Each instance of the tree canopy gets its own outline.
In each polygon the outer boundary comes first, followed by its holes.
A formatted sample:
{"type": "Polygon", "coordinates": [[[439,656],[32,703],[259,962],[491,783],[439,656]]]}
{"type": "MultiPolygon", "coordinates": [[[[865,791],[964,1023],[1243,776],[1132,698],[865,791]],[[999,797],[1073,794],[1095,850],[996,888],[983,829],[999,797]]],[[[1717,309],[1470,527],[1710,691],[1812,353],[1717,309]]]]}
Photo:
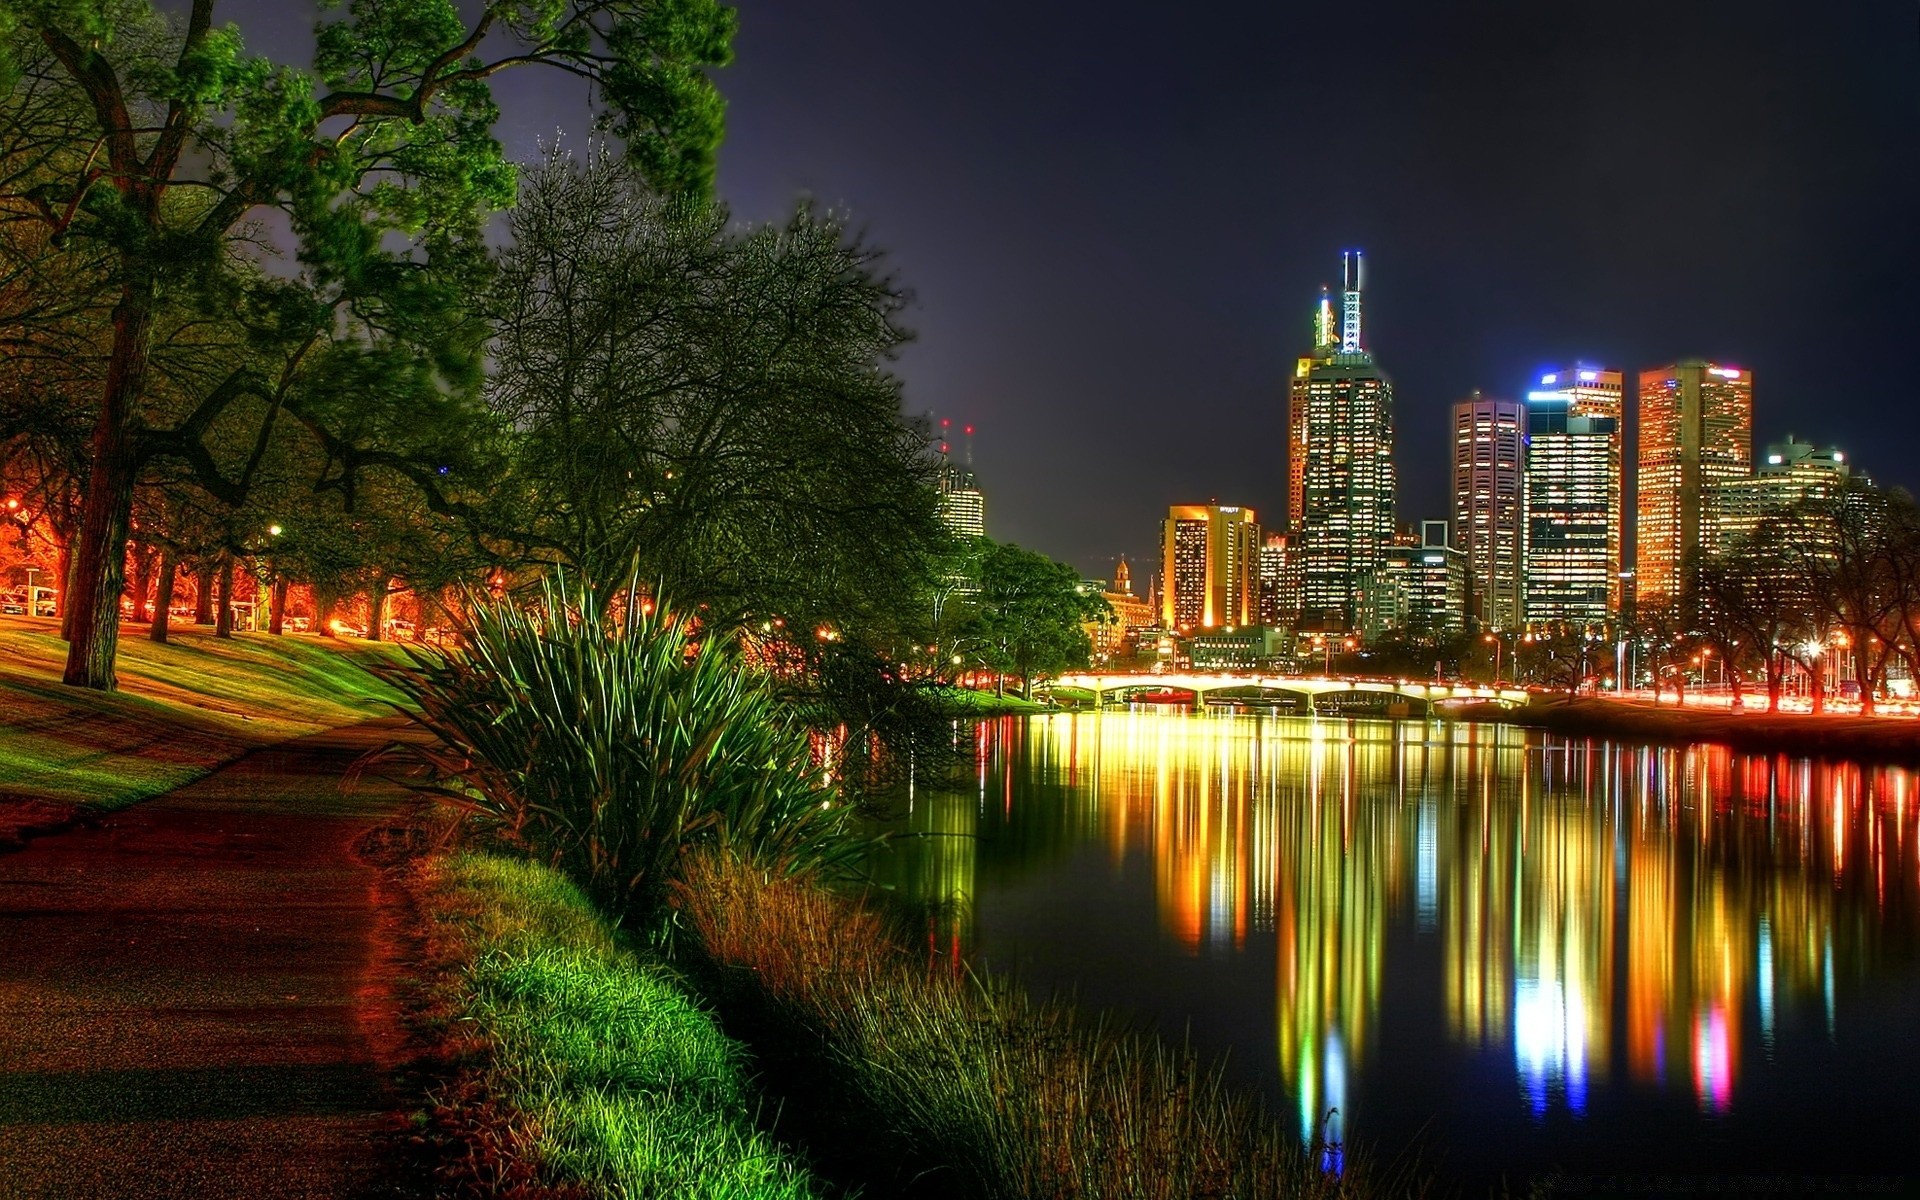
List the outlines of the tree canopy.
{"type": "Polygon", "coordinates": [[[338,388],[300,389],[298,376],[310,365],[337,384],[343,374],[385,381],[404,409],[457,398],[476,384],[481,342],[463,311],[486,255],[479,235],[489,213],[512,203],[516,175],[490,130],[500,114],[487,82],[503,71],[549,67],[593,82],[602,126],[620,139],[636,171],[664,194],[701,197],[709,190],[723,107],[705,71],[728,60],[735,14],[713,0],[489,0],[467,20],[451,0],[359,0],[323,6],[312,69],[248,55],[237,27],[215,24],[215,0],[194,0],[184,22],[173,22],[143,0],[0,0],[0,83],[7,84],[0,213],[16,251],[7,270],[50,270],[52,258],[73,255],[65,276],[84,285],[70,302],[23,314],[0,335],[44,346],[64,330],[60,313],[97,312],[86,334],[99,349],[92,376],[73,387],[87,433],[85,509],[68,589],[73,612],[67,682],[110,688],[134,491],[141,471],[159,458],[184,462],[200,485],[234,499],[252,480],[222,471],[208,444],[217,426],[250,411],[259,446],[283,413],[311,433],[335,485],[350,500],[359,468],[398,469],[432,492],[439,465],[342,430],[338,388]],[[154,354],[167,312],[226,312],[237,302],[256,314],[267,362],[251,354],[189,388],[158,387],[154,354]],[[293,271],[276,276],[248,269],[263,228],[249,220],[272,209],[290,232],[293,271]]]}

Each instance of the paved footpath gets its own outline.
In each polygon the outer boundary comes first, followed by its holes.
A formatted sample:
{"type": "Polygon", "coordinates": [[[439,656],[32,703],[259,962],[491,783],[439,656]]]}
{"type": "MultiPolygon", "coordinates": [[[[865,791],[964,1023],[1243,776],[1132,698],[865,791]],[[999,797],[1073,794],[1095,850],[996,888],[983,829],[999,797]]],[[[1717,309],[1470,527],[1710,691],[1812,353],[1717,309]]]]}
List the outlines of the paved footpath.
{"type": "Polygon", "coordinates": [[[343,795],[340,777],[356,756],[393,736],[393,724],[383,722],[309,737],[254,753],[186,788],[0,856],[0,1200],[77,1200],[246,1197],[250,1200],[391,1195],[391,1078],[405,1047],[393,984],[400,968],[402,910],[380,871],[355,855],[354,842],[405,804],[399,789],[371,778],[343,795]]]}

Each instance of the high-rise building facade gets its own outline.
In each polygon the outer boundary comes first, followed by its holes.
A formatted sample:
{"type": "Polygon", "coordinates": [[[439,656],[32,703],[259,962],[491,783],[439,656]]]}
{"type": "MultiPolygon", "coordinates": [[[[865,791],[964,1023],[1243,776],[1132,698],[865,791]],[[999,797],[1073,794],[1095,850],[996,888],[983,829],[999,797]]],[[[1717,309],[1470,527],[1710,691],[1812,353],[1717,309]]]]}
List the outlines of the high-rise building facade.
{"type": "Polygon", "coordinates": [[[1710,541],[1717,518],[1713,510],[1719,483],[1748,476],[1751,460],[1753,383],[1750,371],[1692,359],[1640,373],[1638,397],[1639,442],[1636,493],[1636,604],[1644,609],[1676,600],[1683,594],[1686,565],[1710,541]]]}
{"type": "Polygon", "coordinates": [[[1525,441],[1527,422],[1525,406],[1518,402],[1487,398],[1476,392],[1454,406],[1453,510],[1455,539],[1466,555],[1469,582],[1469,606],[1481,629],[1510,630],[1522,626],[1525,540],[1525,441]]]}
{"type": "Polygon", "coordinates": [[[941,461],[936,479],[937,510],[941,520],[956,536],[970,538],[985,537],[984,497],[973,470],[950,461],[941,461]]]}
{"type": "Polygon", "coordinates": [[[1459,635],[1465,628],[1466,587],[1467,575],[1465,556],[1454,544],[1447,521],[1421,521],[1420,543],[1409,556],[1407,630],[1416,636],[1444,639],[1459,635]]]}
{"type": "MultiPolygon", "coordinates": [[[[1607,372],[1612,378],[1612,403],[1598,408],[1605,416],[1582,404],[1573,387],[1555,386],[1559,378],[1572,378],[1571,373],[1550,373],[1542,377],[1542,389],[1529,392],[1527,407],[1527,525],[1524,606],[1527,623],[1566,622],[1588,626],[1603,624],[1620,611],[1620,437],[1618,411],[1619,373],[1607,372]]],[[[1600,376],[1600,371],[1581,368],[1579,375],[1600,376]]]]}
{"type": "Polygon", "coordinates": [[[1272,626],[1293,626],[1297,621],[1299,606],[1299,579],[1297,565],[1286,535],[1271,534],[1266,536],[1260,549],[1257,570],[1259,588],[1258,609],[1260,624],[1272,626]]]}
{"type": "Polygon", "coordinates": [[[1370,578],[1383,564],[1394,533],[1393,384],[1365,348],[1362,336],[1362,256],[1356,251],[1344,255],[1342,300],[1337,325],[1330,296],[1323,292],[1317,314],[1314,353],[1299,360],[1289,391],[1289,549],[1298,557],[1301,628],[1344,633],[1358,628],[1370,578]]]}
{"type": "Polygon", "coordinates": [[[1770,444],[1751,476],[1716,483],[1711,507],[1715,518],[1709,531],[1703,531],[1704,550],[1709,554],[1730,549],[1742,539],[1752,535],[1764,519],[1779,516],[1807,503],[1822,504],[1836,499],[1852,472],[1843,452],[1833,447],[1822,448],[1789,436],[1785,442],[1770,444]]]}
{"type": "Polygon", "coordinates": [[[1627,425],[1623,372],[1576,362],[1573,366],[1543,373],[1540,378],[1540,389],[1566,394],[1569,418],[1592,418],[1613,423],[1609,452],[1606,529],[1609,549],[1607,611],[1616,616],[1623,610],[1626,562],[1625,545],[1624,445],[1627,425]]]}
{"type": "Polygon", "coordinates": [[[1163,591],[1161,599],[1163,625],[1169,630],[1187,634],[1195,630],[1245,626],[1258,623],[1258,572],[1260,529],[1253,509],[1210,504],[1170,506],[1163,530],[1163,591]]]}

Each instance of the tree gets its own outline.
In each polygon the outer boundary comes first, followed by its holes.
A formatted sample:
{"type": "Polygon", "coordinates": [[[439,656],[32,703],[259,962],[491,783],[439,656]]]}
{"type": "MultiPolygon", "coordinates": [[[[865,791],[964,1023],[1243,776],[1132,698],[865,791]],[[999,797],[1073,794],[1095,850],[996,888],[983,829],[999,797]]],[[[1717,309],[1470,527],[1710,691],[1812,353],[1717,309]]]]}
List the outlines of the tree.
{"type": "Polygon", "coordinates": [[[981,538],[978,553],[977,623],[987,662],[1001,673],[1010,671],[1022,679],[1022,695],[1031,699],[1033,677],[1087,665],[1092,648],[1084,624],[1114,617],[1103,595],[1085,588],[1072,568],[1009,543],[994,543],[981,538]]]}
{"type": "Polygon", "coordinates": [[[0,68],[20,90],[77,98],[85,120],[68,123],[60,150],[8,178],[0,203],[7,216],[39,221],[52,245],[87,244],[106,254],[113,279],[110,342],[90,422],[86,515],[73,571],[73,637],[64,677],[69,684],[111,689],[132,496],[141,465],[162,453],[189,458],[200,433],[240,396],[261,394],[259,382],[243,377],[207,395],[179,424],[155,424],[147,395],[156,319],[171,296],[207,288],[259,209],[284,211],[313,282],[369,298],[408,282],[425,264],[475,255],[485,214],[512,201],[513,173],[489,131],[498,114],[486,81],[503,71],[545,65],[595,83],[607,124],[646,176],[665,192],[701,194],[709,187],[723,109],[703,70],[728,59],[733,11],[711,0],[487,0],[469,25],[451,0],[350,0],[345,17],[321,23],[312,72],[245,55],[237,29],[214,26],[214,0],[194,0],[183,28],[170,27],[144,0],[0,0],[0,68]]]}
{"type": "Polygon", "coordinates": [[[925,601],[948,536],[938,520],[925,434],[902,419],[900,385],[886,365],[908,335],[897,320],[905,299],[872,251],[834,220],[803,208],[782,224],[735,232],[723,207],[662,196],[628,165],[596,153],[581,162],[557,148],[529,180],[510,220],[511,244],[503,256],[489,398],[497,416],[517,437],[495,533],[518,541],[533,560],[560,563],[604,597],[635,575],[708,622],[780,617],[796,631],[826,624],[882,645],[894,631],[924,623],[925,601]]]}

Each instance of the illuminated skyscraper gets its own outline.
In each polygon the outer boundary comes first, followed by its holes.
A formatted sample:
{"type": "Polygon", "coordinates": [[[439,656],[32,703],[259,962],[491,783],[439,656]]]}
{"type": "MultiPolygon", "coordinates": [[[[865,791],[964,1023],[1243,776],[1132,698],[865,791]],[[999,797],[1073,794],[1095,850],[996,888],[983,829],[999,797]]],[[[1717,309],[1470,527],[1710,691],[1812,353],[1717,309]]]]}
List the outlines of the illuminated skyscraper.
{"type": "Polygon", "coordinates": [[[1621,527],[1620,373],[1581,367],[1542,375],[1541,389],[1528,393],[1527,494],[1528,498],[1525,591],[1525,613],[1528,623],[1557,622],[1598,625],[1619,612],[1621,527]]]}
{"type": "Polygon", "coordinates": [[[1313,354],[1299,359],[1289,393],[1289,547],[1297,549],[1301,582],[1301,628],[1342,632],[1356,630],[1370,576],[1382,566],[1394,533],[1393,384],[1364,347],[1361,330],[1362,255],[1354,250],[1343,257],[1344,286],[1337,330],[1331,297],[1323,291],[1318,308],[1313,354]]]}
{"type": "Polygon", "coordinates": [[[1164,525],[1162,618],[1166,629],[1185,631],[1257,624],[1259,528],[1253,509],[1211,504],[1171,506],[1164,525]]]}
{"type": "Polygon", "coordinates": [[[1299,608],[1299,576],[1296,558],[1290,553],[1287,536],[1279,534],[1267,535],[1259,553],[1258,567],[1259,593],[1258,607],[1260,623],[1272,626],[1291,626],[1296,622],[1299,608]]]}
{"type": "MultiPolygon", "coordinates": [[[[1715,517],[1710,530],[1702,530],[1707,553],[1729,549],[1740,539],[1752,535],[1764,518],[1778,516],[1808,502],[1821,503],[1831,501],[1845,485],[1850,472],[1845,455],[1836,448],[1820,448],[1789,436],[1786,442],[1771,444],[1752,476],[1716,483],[1712,507],[1715,517]]],[[[1816,528],[1819,522],[1810,520],[1805,528],[1816,528]]]]}
{"type": "Polygon", "coordinates": [[[1527,410],[1518,402],[1484,398],[1478,391],[1454,406],[1454,454],[1453,473],[1455,539],[1467,556],[1470,606],[1482,629],[1511,630],[1521,626],[1525,538],[1524,446],[1527,410]]]}
{"type": "Polygon", "coordinates": [[[1642,609],[1676,599],[1683,593],[1685,564],[1711,540],[1715,517],[1711,509],[1719,482],[1746,477],[1751,463],[1752,375],[1744,370],[1695,360],[1641,372],[1638,397],[1639,441],[1636,516],[1636,602],[1642,609]]]}
{"type": "Polygon", "coordinates": [[[981,537],[985,535],[984,510],[984,496],[971,469],[948,462],[941,465],[937,483],[938,491],[938,511],[942,520],[953,533],[962,537],[981,537]]]}
{"type": "MultiPolygon", "coordinates": [[[[1606,610],[1615,616],[1622,611],[1624,584],[1622,574],[1626,567],[1624,547],[1624,440],[1626,429],[1623,374],[1616,369],[1578,364],[1541,374],[1540,389],[1565,394],[1568,418],[1587,418],[1612,422],[1607,470],[1605,524],[1608,552],[1606,567],[1608,586],[1606,610]]],[[[1592,511],[1582,524],[1591,524],[1592,511]]],[[[1593,451],[1592,444],[1582,448],[1593,451]]]]}

